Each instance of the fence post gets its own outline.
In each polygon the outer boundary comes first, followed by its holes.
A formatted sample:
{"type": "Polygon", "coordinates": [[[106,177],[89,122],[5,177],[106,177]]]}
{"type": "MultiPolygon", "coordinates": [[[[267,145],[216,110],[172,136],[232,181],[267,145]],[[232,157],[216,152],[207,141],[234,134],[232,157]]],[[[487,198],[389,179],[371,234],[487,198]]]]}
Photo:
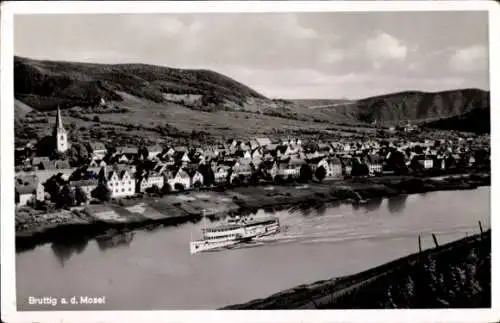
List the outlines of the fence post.
{"type": "Polygon", "coordinates": [[[418,241],[419,253],[423,252],[422,251],[421,236],[419,233],[418,237],[418,241]]]}
{"type": "Polygon", "coordinates": [[[435,245],[435,247],[439,247],[439,245],[436,237],[434,233],[432,233],[433,240],[435,245]]]}

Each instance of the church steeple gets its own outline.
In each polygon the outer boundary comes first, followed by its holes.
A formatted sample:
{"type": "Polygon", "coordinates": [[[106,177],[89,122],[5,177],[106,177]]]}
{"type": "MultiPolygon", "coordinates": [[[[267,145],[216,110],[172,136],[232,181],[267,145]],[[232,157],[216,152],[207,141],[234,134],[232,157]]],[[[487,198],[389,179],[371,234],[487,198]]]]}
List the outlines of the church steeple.
{"type": "Polygon", "coordinates": [[[55,140],[55,147],[57,152],[62,153],[63,153],[68,150],[68,145],[67,134],[62,122],[62,119],[60,110],[59,106],[57,107],[56,122],[53,131],[53,136],[55,140]]]}

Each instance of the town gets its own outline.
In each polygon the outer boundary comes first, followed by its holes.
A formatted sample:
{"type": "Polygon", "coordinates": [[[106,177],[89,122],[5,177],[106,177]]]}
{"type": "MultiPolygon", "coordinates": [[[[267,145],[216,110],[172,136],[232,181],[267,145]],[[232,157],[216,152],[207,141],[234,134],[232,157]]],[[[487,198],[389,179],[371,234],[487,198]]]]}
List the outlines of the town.
{"type": "Polygon", "coordinates": [[[39,202],[60,200],[63,194],[73,197],[61,205],[70,206],[95,200],[103,201],[134,196],[143,193],[165,194],[221,185],[240,185],[266,183],[280,184],[297,181],[301,182],[331,180],[360,176],[374,176],[442,171],[456,168],[487,167],[490,161],[489,145],[475,143],[473,138],[465,139],[417,142],[390,142],[386,140],[342,143],[314,142],[303,143],[300,138],[272,141],[268,138],[258,138],[248,141],[231,140],[222,144],[205,147],[162,147],[158,145],[138,147],[108,147],[98,142],[89,143],[88,148],[91,153],[90,161],[81,161],[81,167],[72,167],[64,157],[71,145],[58,108],[53,134],[54,150],[58,159],[30,155],[30,145],[16,150],[16,161],[20,161],[21,171],[16,172],[16,205],[22,206],[39,202]],[[47,188],[55,179],[57,183],[56,188],[47,188]]]}
{"type": "Polygon", "coordinates": [[[140,196],[146,193],[158,195],[222,186],[257,185],[263,183],[283,184],[296,182],[329,181],[353,177],[416,174],[438,174],[455,169],[465,172],[470,168],[484,168],[489,166],[490,153],[488,145],[479,143],[472,138],[458,138],[454,140],[427,140],[420,142],[378,140],[343,142],[304,142],[299,138],[272,141],[268,138],[257,138],[248,141],[230,140],[221,144],[204,147],[163,147],[159,145],[136,147],[107,147],[98,141],[87,144],[91,157],[87,160],[79,161],[78,166],[71,165],[65,157],[71,145],[58,107],[52,136],[53,150],[50,156],[37,156],[31,146],[16,149],[17,172],[15,185],[16,203],[17,207],[30,206],[35,208],[51,202],[56,208],[69,208],[74,206],[140,196]]]}

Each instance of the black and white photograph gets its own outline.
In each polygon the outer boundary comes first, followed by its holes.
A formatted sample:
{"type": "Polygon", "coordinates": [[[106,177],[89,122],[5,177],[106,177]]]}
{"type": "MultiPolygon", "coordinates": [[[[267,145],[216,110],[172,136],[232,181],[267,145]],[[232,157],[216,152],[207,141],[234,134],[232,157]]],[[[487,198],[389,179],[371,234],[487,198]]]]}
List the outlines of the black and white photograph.
{"type": "MultiPolygon", "coordinates": [[[[485,1],[464,1],[461,10],[436,0],[435,6],[410,4],[405,9],[365,10],[353,0],[353,10],[338,10],[334,2],[310,3],[319,9],[309,10],[306,3],[282,1],[269,4],[234,2],[201,2],[182,12],[173,2],[154,8],[136,1],[137,13],[126,3],[111,3],[107,9],[89,1],[79,3],[90,11],[65,11],[72,3],[61,4],[61,12],[28,10],[16,12],[12,2],[2,7],[2,18],[12,23],[8,42],[2,29],[2,286],[10,282],[8,301],[2,302],[16,318],[43,312],[53,321],[68,320],[67,313],[102,312],[143,311],[202,312],[214,310],[227,315],[258,322],[256,310],[274,310],[271,315],[304,309],[286,320],[304,321],[323,310],[395,310],[399,309],[484,310],[479,318],[500,319],[493,316],[491,187],[493,78],[492,15],[499,8],[485,1]]],[[[340,312],[324,317],[349,322],[340,312]]],[[[399,319],[419,321],[410,311],[399,319]]],[[[467,321],[467,314],[454,314],[454,320],[467,321]]]]}

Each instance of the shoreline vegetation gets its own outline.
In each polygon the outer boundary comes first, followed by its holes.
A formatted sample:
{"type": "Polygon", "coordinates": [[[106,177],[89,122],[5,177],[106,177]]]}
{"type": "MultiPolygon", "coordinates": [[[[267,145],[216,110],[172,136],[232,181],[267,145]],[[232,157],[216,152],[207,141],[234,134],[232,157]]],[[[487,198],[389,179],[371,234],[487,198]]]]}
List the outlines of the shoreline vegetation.
{"type": "Polygon", "coordinates": [[[293,309],[384,309],[411,308],[415,309],[434,308],[491,308],[491,230],[483,231],[480,223],[480,233],[451,242],[440,246],[434,234],[435,247],[412,254],[356,274],[301,285],[277,293],[262,299],[257,299],[243,304],[231,305],[219,309],[222,310],[258,310],[293,309]]]}
{"type": "Polygon", "coordinates": [[[63,210],[56,213],[33,213],[32,209],[25,211],[21,208],[16,211],[16,250],[20,252],[32,249],[41,244],[57,241],[70,241],[84,237],[91,238],[111,232],[125,232],[136,229],[147,229],[189,222],[199,222],[204,216],[212,221],[227,215],[256,213],[260,208],[266,211],[275,211],[290,208],[309,209],[344,203],[362,204],[369,200],[409,194],[416,194],[437,191],[474,189],[481,186],[490,186],[490,173],[474,173],[472,174],[450,175],[438,177],[390,176],[353,179],[301,185],[279,185],[238,187],[208,191],[201,191],[157,197],[146,197],[126,200],[100,205],[90,205],[71,210],[63,210]]]}

